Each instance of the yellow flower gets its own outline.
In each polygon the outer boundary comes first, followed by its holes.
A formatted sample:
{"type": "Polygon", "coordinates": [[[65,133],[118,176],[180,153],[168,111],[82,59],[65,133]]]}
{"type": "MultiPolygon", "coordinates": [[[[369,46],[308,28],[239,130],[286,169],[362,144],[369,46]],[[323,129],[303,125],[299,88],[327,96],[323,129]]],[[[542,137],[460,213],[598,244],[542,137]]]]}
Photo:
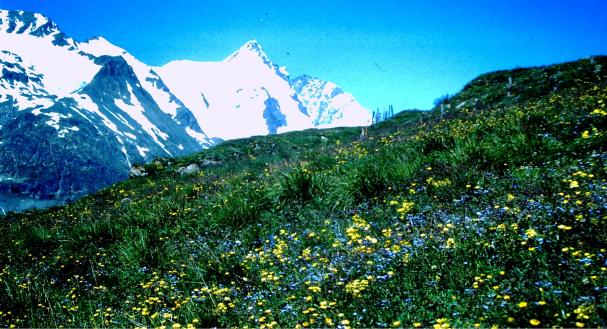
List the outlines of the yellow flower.
{"type": "Polygon", "coordinates": [[[372,244],[378,243],[376,242],[379,241],[375,238],[370,236],[366,236],[365,239],[371,243],[372,244]]]}
{"type": "Polygon", "coordinates": [[[528,238],[533,238],[537,236],[538,235],[536,231],[532,228],[531,228],[527,230],[526,229],[525,234],[526,234],[528,238]]]}
{"type": "Polygon", "coordinates": [[[590,137],[589,130],[588,132],[587,130],[582,133],[582,138],[584,139],[588,139],[590,137]]]}
{"type": "Polygon", "coordinates": [[[311,291],[317,293],[321,291],[321,288],[318,286],[311,286],[307,288],[311,291]]]}
{"type": "Polygon", "coordinates": [[[577,322],[575,323],[576,327],[581,328],[583,328],[585,324],[581,322],[577,322]]]}
{"type": "Polygon", "coordinates": [[[401,326],[401,322],[399,321],[395,321],[392,323],[392,327],[399,327],[401,326]]]}
{"type": "Polygon", "coordinates": [[[605,116],[607,115],[607,111],[605,111],[600,109],[596,109],[592,111],[591,114],[597,115],[601,115],[605,116]]]}
{"type": "Polygon", "coordinates": [[[570,182],[570,186],[569,187],[573,189],[573,188],[577,188],[579,187],[579,183],[576,181],[574,180],[570,182]]]}
{"type": "Polygon", "coordinates": [[[523,308],[527,307],[528,303],[524,301],[523,301],[519,303],[518,302],[518,306],[519,308],[523,308]]]}
{"type": "Polygon", "coordinates": [[[446,247],[449,248],[454,248],[456,243],[455,244],[455,240],[452,238],[448,238],[446,242],[446,247]]]}
{"type": "Polygon", "coordinates": [[[404,215],[410,212],[413,208],[415,204],[414,202],[404,201],[403,202],[401,207],[397,209],[397,212],[402,215],[404,215]]]}
{"type": "Polygon", "coordinates": [[[418,328],[422,326],[422,323],[416,322],[414,322],[413,325],[413,327],[418,328]]]}
{"type": "Polygon", "coordinates": [[[216,309],[218,313],[226,313],[228,308],[227,307],[222,301],[221,303],[217,304],[217,305],[216,309]]]}
{"type": "Polygon", "coordinates": [[[367,289],[368,285],[369,285],[369,281],[365,279],[358,279],[346,284],[345,291],[353,295],[353,297],[361,297],[361,292],[367,289]]]}
{"type": "Polygon", "coordinates": [[[540,323],[540,321],[536,319],[532,319],[529,321],[531,325],[536,326],[538,326],[540,323]]]}

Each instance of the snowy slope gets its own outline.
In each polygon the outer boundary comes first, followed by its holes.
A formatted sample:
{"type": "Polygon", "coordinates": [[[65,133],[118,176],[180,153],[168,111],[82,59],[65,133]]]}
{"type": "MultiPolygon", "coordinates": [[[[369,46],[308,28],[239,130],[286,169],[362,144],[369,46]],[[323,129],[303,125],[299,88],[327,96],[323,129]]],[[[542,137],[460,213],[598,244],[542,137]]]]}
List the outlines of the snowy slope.
{"type": "Polygon", "coordinates": [[[23,12],[7,11],[0,11],[0,40],[1,50],[17,54],[21,59],[23,67],[34,67],[37,74],[41,75],[42,84],[48,93],[61,97],[66,96],[75,90],[85,85],[95,75],[99,68],[93,61],[77,52],[75,42],[71,39],[67,38],[57,29],[56,25],[41,15],[23,12]]]}
{"type": "MultiPolygon", "coordinates": [[[[208,146],[212,143],[192,120],[186,120],[191,116],[180,101],[174,97],[151,68],[139,61],[130,54],[101,37],[91,39],[84,42],[77,42],[64,36],[52,22],[41,15],[24,12],[0,11],[0,40],[3,50],[0,60],[5,59],[3,64],[19,61],[20,71],[30,70],[32,72],[20,72],[31,75],[25,86],[20,86],[18,81],[11,86],[6,86],[6,79],[0,80],[0,87],[4,87],[2,94],[6,99],[10,95],[16,102],[16,107],[21,110],[38,106],[48,107],[53,103],[50,99],[71,98],[78,102],[79,91],[92,81],[93,77],[102,69],[100,58],[107,56],[119,56],[124,58],[134,71],[137,79],[136,85],[143,88],[161,110],[169,114],[176,123],[183,125],[183,134],[187,135],[186,130],[198,132],[193,138],[202,146],[208,146]],[[57,43],[58,36],[63,42],[57,43]],[[33,75],[40,81],[35,85],[36,80],[33,75]],[[37,32],[44,28],[44,33],[37,32]]],[[[145,127],[155,126],[141,113],[145,111],[138,102],[137,105],[124,104],[118,108],[145,126],[143,130],[155,140],[158,135],[145,127]]],[[[117,115],[102,118],[105,126],[120,135],[114,128],[117,125],[113,121],[122,119],[117,115]]],[[[83,112],[93,112],[101,105],[97,103],[95,107],[83,108],[83,112]]],[[[165,150],[167,155],[173,155],[165,150]]],[[[12,72],[19,72],[13,68],[12,72]]]]}

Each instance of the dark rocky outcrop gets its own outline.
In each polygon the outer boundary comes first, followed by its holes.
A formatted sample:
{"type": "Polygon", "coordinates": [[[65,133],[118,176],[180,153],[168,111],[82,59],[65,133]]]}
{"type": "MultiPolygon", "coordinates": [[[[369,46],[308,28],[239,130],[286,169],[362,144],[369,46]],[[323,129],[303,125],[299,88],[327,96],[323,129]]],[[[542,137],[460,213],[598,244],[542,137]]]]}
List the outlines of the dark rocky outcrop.
{"type": "MultiPolygon", "coordinates": [[[[69,200],[126,178],[129,165],[125,162],[115,160],[122,158],[122,152],[108,136],[100,133],[91,123],[84,119],[73,117],[66,119],[62,123],[67,126],[77,127],[79,131],[73,131],[63,135],[58,133],[57,129],[47,124],[49,117],[42,114],[37,116],[28,111],[19,113],[17,117],[0,130],[0,138],[3,142],[0,146],[0,171],[5,179],[0,182],[0,192],[6,192],[18,195],[26,195],[40,199],[69,200]]],[[[66,113],[70,111],[59,103],[49,109],[57,113],[66,113]]]]}

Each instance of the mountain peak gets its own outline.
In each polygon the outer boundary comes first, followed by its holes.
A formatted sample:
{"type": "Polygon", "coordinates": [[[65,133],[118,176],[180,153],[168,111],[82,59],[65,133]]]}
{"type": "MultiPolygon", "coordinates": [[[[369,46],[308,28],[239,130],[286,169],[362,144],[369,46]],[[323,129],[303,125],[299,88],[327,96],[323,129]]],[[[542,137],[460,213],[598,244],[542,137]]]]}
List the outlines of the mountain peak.
{"type": "Polygon", "coordinates": [[[127,53],[125,50],[113,44],[103,37],[101,36],[96,36],[89,39],[84,42],[78,44],[78,48],[86,53],[90,54],[97,57],[105,55],[114,56],[121,56],[127,53]]]}
{"type": "Polygon", "coordinates": [[[245,43],[240,49],[242,50],[246,49],[247,50],[253,51],[259,53],[263,53],[263,51],[261,46],[257,40],[253,39],[245,43]]]}
{"type": "Polygon", "coordinates": [[[26,34],[42,37],[59,32],[60,32],[56,23],[51,20],[47,17],[41,14],[32,12],[0,9],[0,31],[7,33],[26,34]]]}
{"type": "Polygon", "coordinates": [[[230,62],[234,61],[238,59],[244,59],[247,61],[258,58],[265,64],[271,68],[273,64],[265,52],[260,44],[257,40],[254,39],[247,42],[236,51],[225,59],[224,62],[230,62]]]}

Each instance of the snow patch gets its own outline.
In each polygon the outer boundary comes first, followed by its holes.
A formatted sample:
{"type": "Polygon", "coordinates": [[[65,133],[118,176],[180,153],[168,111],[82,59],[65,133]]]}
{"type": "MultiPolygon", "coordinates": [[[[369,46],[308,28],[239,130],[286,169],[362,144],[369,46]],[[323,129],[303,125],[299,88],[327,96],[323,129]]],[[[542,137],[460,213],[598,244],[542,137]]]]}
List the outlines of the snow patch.
{"type": "Polygon", "coordinates": [[[111,112],[112,115],[129,128],[134,131],[136,130],[133,126],[129,124],[128,120],[125,119],[121,114],[117,113],[115,113],[111,112]]]}
{"type": "Polygon", "coordinates": [[[121,149],[121,151],[125,154],[127,162],[130,168],[131,164],[131,163],[126,150],[126,147],[123,145],[121,149]]]}
{"type": "Polygon", "coordinates": [[[34,30],[45,24],[49,22],[49,19],[46,17],[39,13],[35,13],[34,15],[36,22],[34,30]]]}
{"type": "Polygon", "coordinates": [[[149,152],[149,149],[144,147],[139,147],[141,146],[136,145],[136,147],[140,155],[145,158],[146,154],[146,152],[149,152]]]}
{"type": "MultiPolygon", "coordinates": [[[[14,31],[13,32],[19,31],[24,25],[24,22],[21,20],[16,20],[15,25],[14,31]]],[[[22,14],[21,11],[20,14],[22,14]]]]}
{"type": "Polygon", "coordinates": [[[192,129],[188,127],[186,129],[186,133],[191,137],[201,144],[207,143],[208,142],[208,138],[205,134],[197,132],[192,129]]]}
{"type": "Polygon", "coordinates": [[[59,123],[62,118],[67,118],[69,117],[62,114],[54,112],[49,112],[51,113],[41,113],[51,118],[47,121],[45,123],[50,126],[58,130],[60,129],[59,123]]]}
{"type": "Polygon", "coordinates": [[[125,146],[124,143],[120,137],[116,136],[117,139],[120,144],[122,145],[121,150],[124,155],[125,155],[128,166],[131,167],[131,163],[125,146]]]}
{"type": "Polygon", "coordinates": [[[71,132],[69,131],[76,132],[80,130],[78,127],[74,126],[72,127],[61,129],[58,133],[58,137],[63,138],[69,133],[71,132]]]}

